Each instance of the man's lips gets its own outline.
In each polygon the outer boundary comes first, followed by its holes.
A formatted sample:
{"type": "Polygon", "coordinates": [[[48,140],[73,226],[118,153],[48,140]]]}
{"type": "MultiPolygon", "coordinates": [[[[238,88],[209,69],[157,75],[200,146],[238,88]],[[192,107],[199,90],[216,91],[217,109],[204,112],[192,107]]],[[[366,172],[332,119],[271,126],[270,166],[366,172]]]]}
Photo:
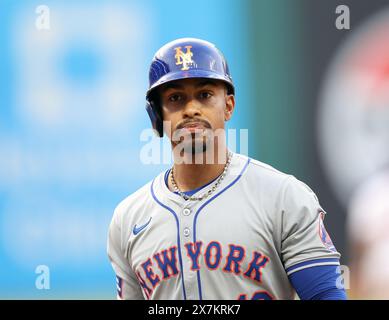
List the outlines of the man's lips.
{"type": "Polygon", "coordinates": [[[189,124],[185,125],[180,129],[178,130],[181,131],[186,132],[192,134],[198,132],[198,133],[202,132],[207,129],[203,124],[199,123],[195,124],[189,124]]]}
{"type": "Polygon", "coordinates": [[[209,125],[205,123],[199,122],[188,122],[190,123],[185,123],[181,125],[178,126],[177,129],[204,129],[209,128],[209,125]]]}
{"type": "Polygon", "coordinates": [[[181,141],[184,139],[185,140],[187,136],[191,137],[192,139],[197,137],[197,135],[201,135],[202,136],[205,134],[206,130],[210,130],[210,126],[208,123],[204,123],[200,121],[192,121],[194,122],[190,122],[179,124],[174,132],[173,137],[173,139],[177,139],[181,141]]]}
{"type": "Polygon", "coordinates": [[[205,128],[203,124],[199,123],[191,123],[193,124],[188,124],[183,126],[183,129],[200,128],[201,129],[205,128]]]}

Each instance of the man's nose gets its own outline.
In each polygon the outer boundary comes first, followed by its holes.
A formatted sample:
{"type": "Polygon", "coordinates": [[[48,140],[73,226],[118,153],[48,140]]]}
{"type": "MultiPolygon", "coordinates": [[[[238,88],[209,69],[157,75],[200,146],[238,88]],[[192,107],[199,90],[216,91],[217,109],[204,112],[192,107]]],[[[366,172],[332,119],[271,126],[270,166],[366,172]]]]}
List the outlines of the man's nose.
{"type": "Polygon", "coordinates": [[[184,118],[188,117],[190,118],[201,115],[201,103],[195,99],[194,98],[189,100],[188,100],[185,106],[184,107],[184,118]]]}

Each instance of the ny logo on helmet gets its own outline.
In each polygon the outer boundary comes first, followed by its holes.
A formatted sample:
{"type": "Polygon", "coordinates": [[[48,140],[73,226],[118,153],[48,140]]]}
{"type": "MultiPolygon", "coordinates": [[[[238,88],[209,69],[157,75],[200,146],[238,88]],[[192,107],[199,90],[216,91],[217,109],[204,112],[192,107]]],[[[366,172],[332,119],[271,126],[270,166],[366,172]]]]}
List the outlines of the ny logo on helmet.
{"type": "Polygon", "coordinates": [[[185,54],[181,49],[181,47],[178,47],[174,48],[176,52],[175,57],[176,61],[176,65],[183,65],[181,69],[182,70],[189,70],[189,66],[194,64],[194,62],[192,59],[193,54],[191,51],[192,46],[188,45],[189,46],[185,46],[186,50],[185,54]]]}

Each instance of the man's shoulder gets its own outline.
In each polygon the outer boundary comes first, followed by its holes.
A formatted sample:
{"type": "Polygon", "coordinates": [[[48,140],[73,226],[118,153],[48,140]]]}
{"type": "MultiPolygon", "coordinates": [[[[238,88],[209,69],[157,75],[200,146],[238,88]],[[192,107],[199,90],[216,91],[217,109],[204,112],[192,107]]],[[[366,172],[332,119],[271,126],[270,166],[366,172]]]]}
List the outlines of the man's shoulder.
{"type": "Polygon", "coordinates": [[[150,187],[153,181],[149,181],[149,182],[145,184],[132,193],[130,194],[120,201],[116,208],[118,210],[122,210],[127,207],[131,206],[134,203],[136,203],[143,200],[149,196],[150,191],[150,187]]]}
{"type": "Polygon", "coordinates": [[[292,188],[299,189],[304,192],[309,193],[314,193],[310,187],[304,182],[293,175],[289,174],[277,169],[270,165],[262,162],[256,159],[250,158],[252,166],[252,173],[256,178],[260,177],[264,183],[275,182],[279,182],[282,186],[292,188]]]}
{"type": "Polygon", "coordinates": [[[250,163],[257,171],[262,173],[266,173],[273,176],[278,177],[283,177],[290,176],[290,175],[286,173],[281,171],[282,170],[277,169],[269,164],[265,163],[253,158],[250,158],[250,163]]]}
{"type": "Polygon", "coordinates": [[[123,215],[130,212],[135,212],[140,210],[146,206],[152,199],[151,191],[151,187],[154,180],[158,178],[163,172],[156,176],[157,177],[150,181],[145,184],[119,202],[115,209],[115,214],[119,215],[123,215]]]}
{"type": "Polygon", "coordinates": [[[248,170],[248,177],[257,179],[259,178],[263,181],[267,182],[272,181],[284,181],[293,176],[290,174],[281,171],[281,170],[277,169],[269,164],[265,163],[253,158],[238,154],[241,159],[245,158],[250,160],[248,170]]]}
{"type": "Polygon", "coordinates": [[[233,175],[241,175],[240,183],[246,186],[245,190],[249,190],[257,195],[260,194],[264,196],[278,194],[287,180],[292,176],[279,170],[270,165],[248,156],[236,153],[236,162],[237,164],[234,169],[233,175]]]}

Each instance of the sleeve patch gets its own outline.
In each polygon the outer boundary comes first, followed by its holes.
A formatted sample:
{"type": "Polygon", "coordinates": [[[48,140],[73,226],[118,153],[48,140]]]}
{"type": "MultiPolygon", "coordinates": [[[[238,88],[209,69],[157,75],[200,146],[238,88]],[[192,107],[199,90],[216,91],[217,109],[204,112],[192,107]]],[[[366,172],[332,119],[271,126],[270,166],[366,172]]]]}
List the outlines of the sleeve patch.
{"type": "Polygon", "coordinates": [[[119,299],[122,299],[122,279],[120,277],[116,276],[116,283],[117,291],[117,295],[119,299]]]}
{"type": "Polygon", "coordinates": [[[320,212],[319,223],[319,235],[322,242],[325,247],[329,250],[333,252],[337,252],[337,251],[328,233],[325,228],[324,223],[324,212],[320,212]]]}

